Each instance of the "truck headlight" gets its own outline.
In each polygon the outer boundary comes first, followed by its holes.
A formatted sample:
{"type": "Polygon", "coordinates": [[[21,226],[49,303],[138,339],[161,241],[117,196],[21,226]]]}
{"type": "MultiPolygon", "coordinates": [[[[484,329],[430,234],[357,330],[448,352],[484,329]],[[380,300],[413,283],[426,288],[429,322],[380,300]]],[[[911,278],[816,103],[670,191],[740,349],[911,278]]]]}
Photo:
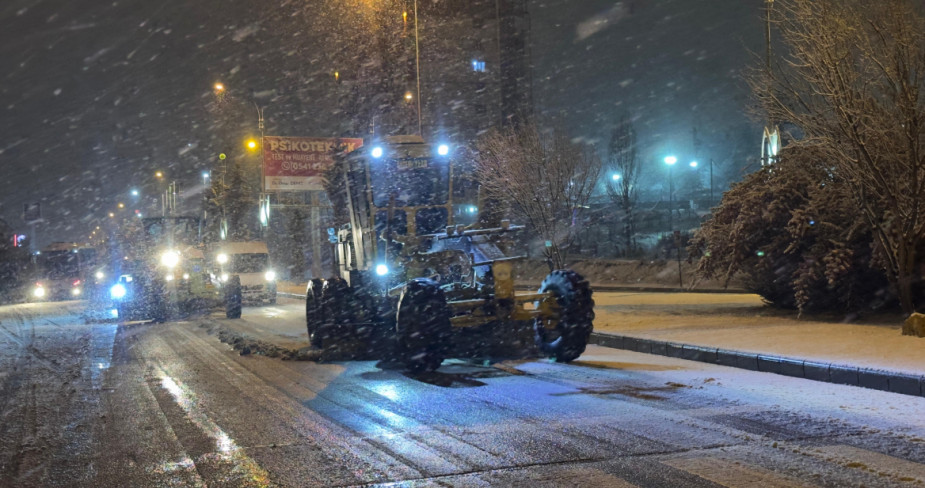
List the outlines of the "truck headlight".
{"type": "Polygon", "coordinates": [[[266,281],[273,281],[276,279],[276,275],[275,271],[271,270],[270,270],[265,273],[265,277],[266,281]]]}
{"type": "Polygon", "coordinates": [[[179,262],[180,258],[179,254],[175,251],[167,251],[161,255],[160,260],[161,264],[169,268],[175,267],[179,262]]]}
{"type": "Polygon", "coordinates": [[[119,299],[123,298],[126,294],[126,290],[125,286],[120,283],[115,285],[110,288],[110,294],[111,298],[115,299],[119,299]]]}

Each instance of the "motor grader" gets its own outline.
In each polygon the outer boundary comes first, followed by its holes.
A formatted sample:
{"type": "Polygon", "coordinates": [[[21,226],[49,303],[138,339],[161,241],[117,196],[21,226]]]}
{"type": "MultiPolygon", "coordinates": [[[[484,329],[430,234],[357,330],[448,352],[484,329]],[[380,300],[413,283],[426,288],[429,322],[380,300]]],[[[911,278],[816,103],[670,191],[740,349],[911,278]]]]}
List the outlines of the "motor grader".
{"type": "Polygon", "coordinates": [[[117,282],[111,286],[110,295],[117,310],[120,320],[138,320],[149,319],[160,322],[176,317],[205,312],[224,306],[227,318],[240,318],[242,296],[240,280],[235,276],[220,285],[213,278],[211,266],[206,258],[200,238],[200,221],[197,217],[185,216],[164,216],[143,218],[124,229],[121,245],[123,257],[117,282]]]}
{"type": "Polygon", "coordinates": [[[426,143],[418,136],[399,136],[356,150],[340,160],[328,174],[328,194],[341,216],[340,226],[328,230],[335,250],[333,278],[310,280],[306,292],[306,322],[311,345],[325,350],[356,342],[365,343],[374,356],[393,358],[411,372],[434,371],[446,358],[470,355],[476,350],[463,344],[506,340],[526,328],[529,342],[535,342],[540,352],[560,362],[570,362],[583,353],[592,330],[593,302],[589,283],[572,270],[555,270],[547,276],[536,293],[516,293],[515,264],[525,258],[512,252],[518,247],[515,235],[521,228],[501,219],[480,218],[467,226],[458,217],[476,210],[471,201],[462,203],[463,192],[454,187],[454,159],[448,146],[426,143]]]}

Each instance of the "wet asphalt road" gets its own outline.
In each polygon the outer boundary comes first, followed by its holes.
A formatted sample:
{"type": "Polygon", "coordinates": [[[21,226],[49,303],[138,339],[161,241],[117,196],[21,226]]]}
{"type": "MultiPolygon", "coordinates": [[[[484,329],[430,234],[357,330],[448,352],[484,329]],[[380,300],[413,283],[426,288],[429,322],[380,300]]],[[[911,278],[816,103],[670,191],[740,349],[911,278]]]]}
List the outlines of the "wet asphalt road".
{"type": "MultiPolygon", "coordinates": [[[[320,364],[239,354],[218,340],[203,323],[224,321],[219,317],[163,324],[84,323],[79,302],[0,306],[0,486],[346,486],[372,484],[435,486],[916,486],[925,485],[925,399],[593,347],[578,362],[564,366],[543,360],[520,360],[491,366],[449,360],[436,373],[415,378],[368,361],[320,364]]],[[[285,316],[300,314],[298,302],[279,306],[285,316]]],[[[260,309],[245,309],[245,317],[262,317],[260,309]]]]}

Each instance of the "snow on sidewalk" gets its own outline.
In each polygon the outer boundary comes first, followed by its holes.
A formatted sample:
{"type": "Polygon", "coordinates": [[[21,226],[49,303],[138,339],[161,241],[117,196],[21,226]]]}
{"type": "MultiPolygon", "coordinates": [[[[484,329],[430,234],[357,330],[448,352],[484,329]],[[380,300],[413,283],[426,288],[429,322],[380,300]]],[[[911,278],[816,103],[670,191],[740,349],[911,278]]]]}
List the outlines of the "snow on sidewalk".
{"type": "Polygon", "coordinates": [[[902,316],[898,314],[878,316],[859,322],[846,323],[841,317],[822,317],[798,318],[795,312],[779,311],[764,305],[759,296],[748,294],[647,293],[604,293],[595,293],[595,331],[634,337],[803,359],[914,374],[925,374],[925,339],[901,335],[902,316]]]}
{"type": "MultiPolygon", "coordinates": [[[[594,294],[596,318],[594,324],[595,332],[780,356],[919,375],[925,374],[925,339],[901,335],[903,316],[899,314],[885,314],[860,319],[833,315],[798,318],[796,312],[777,310],[765,305],[757,295],[741,293],[691,293],[622,291],[618,292],[599,291],[594,294]]],[[[304,295],[305,285],[289,285],[284,291],[304,295]]]]}

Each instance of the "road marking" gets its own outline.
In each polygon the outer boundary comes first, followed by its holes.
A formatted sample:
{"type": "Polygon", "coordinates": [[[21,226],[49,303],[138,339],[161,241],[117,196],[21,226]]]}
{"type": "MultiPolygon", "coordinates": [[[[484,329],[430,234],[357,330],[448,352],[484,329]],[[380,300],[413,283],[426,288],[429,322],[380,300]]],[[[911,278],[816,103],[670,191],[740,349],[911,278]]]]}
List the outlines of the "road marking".
{"type": "Polygon", "coordinates": [[[761,467],[743,464],[728,460],[714,457],[701,457],[699,458],[679,458],[662,461],[662,463],[698,476],[707,480],[730,488],[743,487],[757,487],[770,486],[786,488],[791,487],[807,487],[814,486],[805,484],[786,476],[778,474],[761,467]]]}
{"type": "Polygon", "coordinates": [[[232,472],[242,473],[245,478],[237,480],[244,486],[252,486],[265,487],[270,485],[269,473],[250,457],[216,424],[210,419],[199,405],[195,395],[168,375],[162,371],[159,377],[162,387],[171,394],[177,404],[187,415],[190,420],[215,442],[218,453],[215,458],[220,461],[231,462],[235,467],[232,472]]]}
{"type": "Polygon", "coordinates": [[[902,482],[908,483],[912,482],[925,483],[925,465],[876,452],[847,445],[833,445],[807,449],[810,454],[820,454],[828,461],[836,463],[846,467],[858,469],[880,476],[886,476],[902,482]]]}

